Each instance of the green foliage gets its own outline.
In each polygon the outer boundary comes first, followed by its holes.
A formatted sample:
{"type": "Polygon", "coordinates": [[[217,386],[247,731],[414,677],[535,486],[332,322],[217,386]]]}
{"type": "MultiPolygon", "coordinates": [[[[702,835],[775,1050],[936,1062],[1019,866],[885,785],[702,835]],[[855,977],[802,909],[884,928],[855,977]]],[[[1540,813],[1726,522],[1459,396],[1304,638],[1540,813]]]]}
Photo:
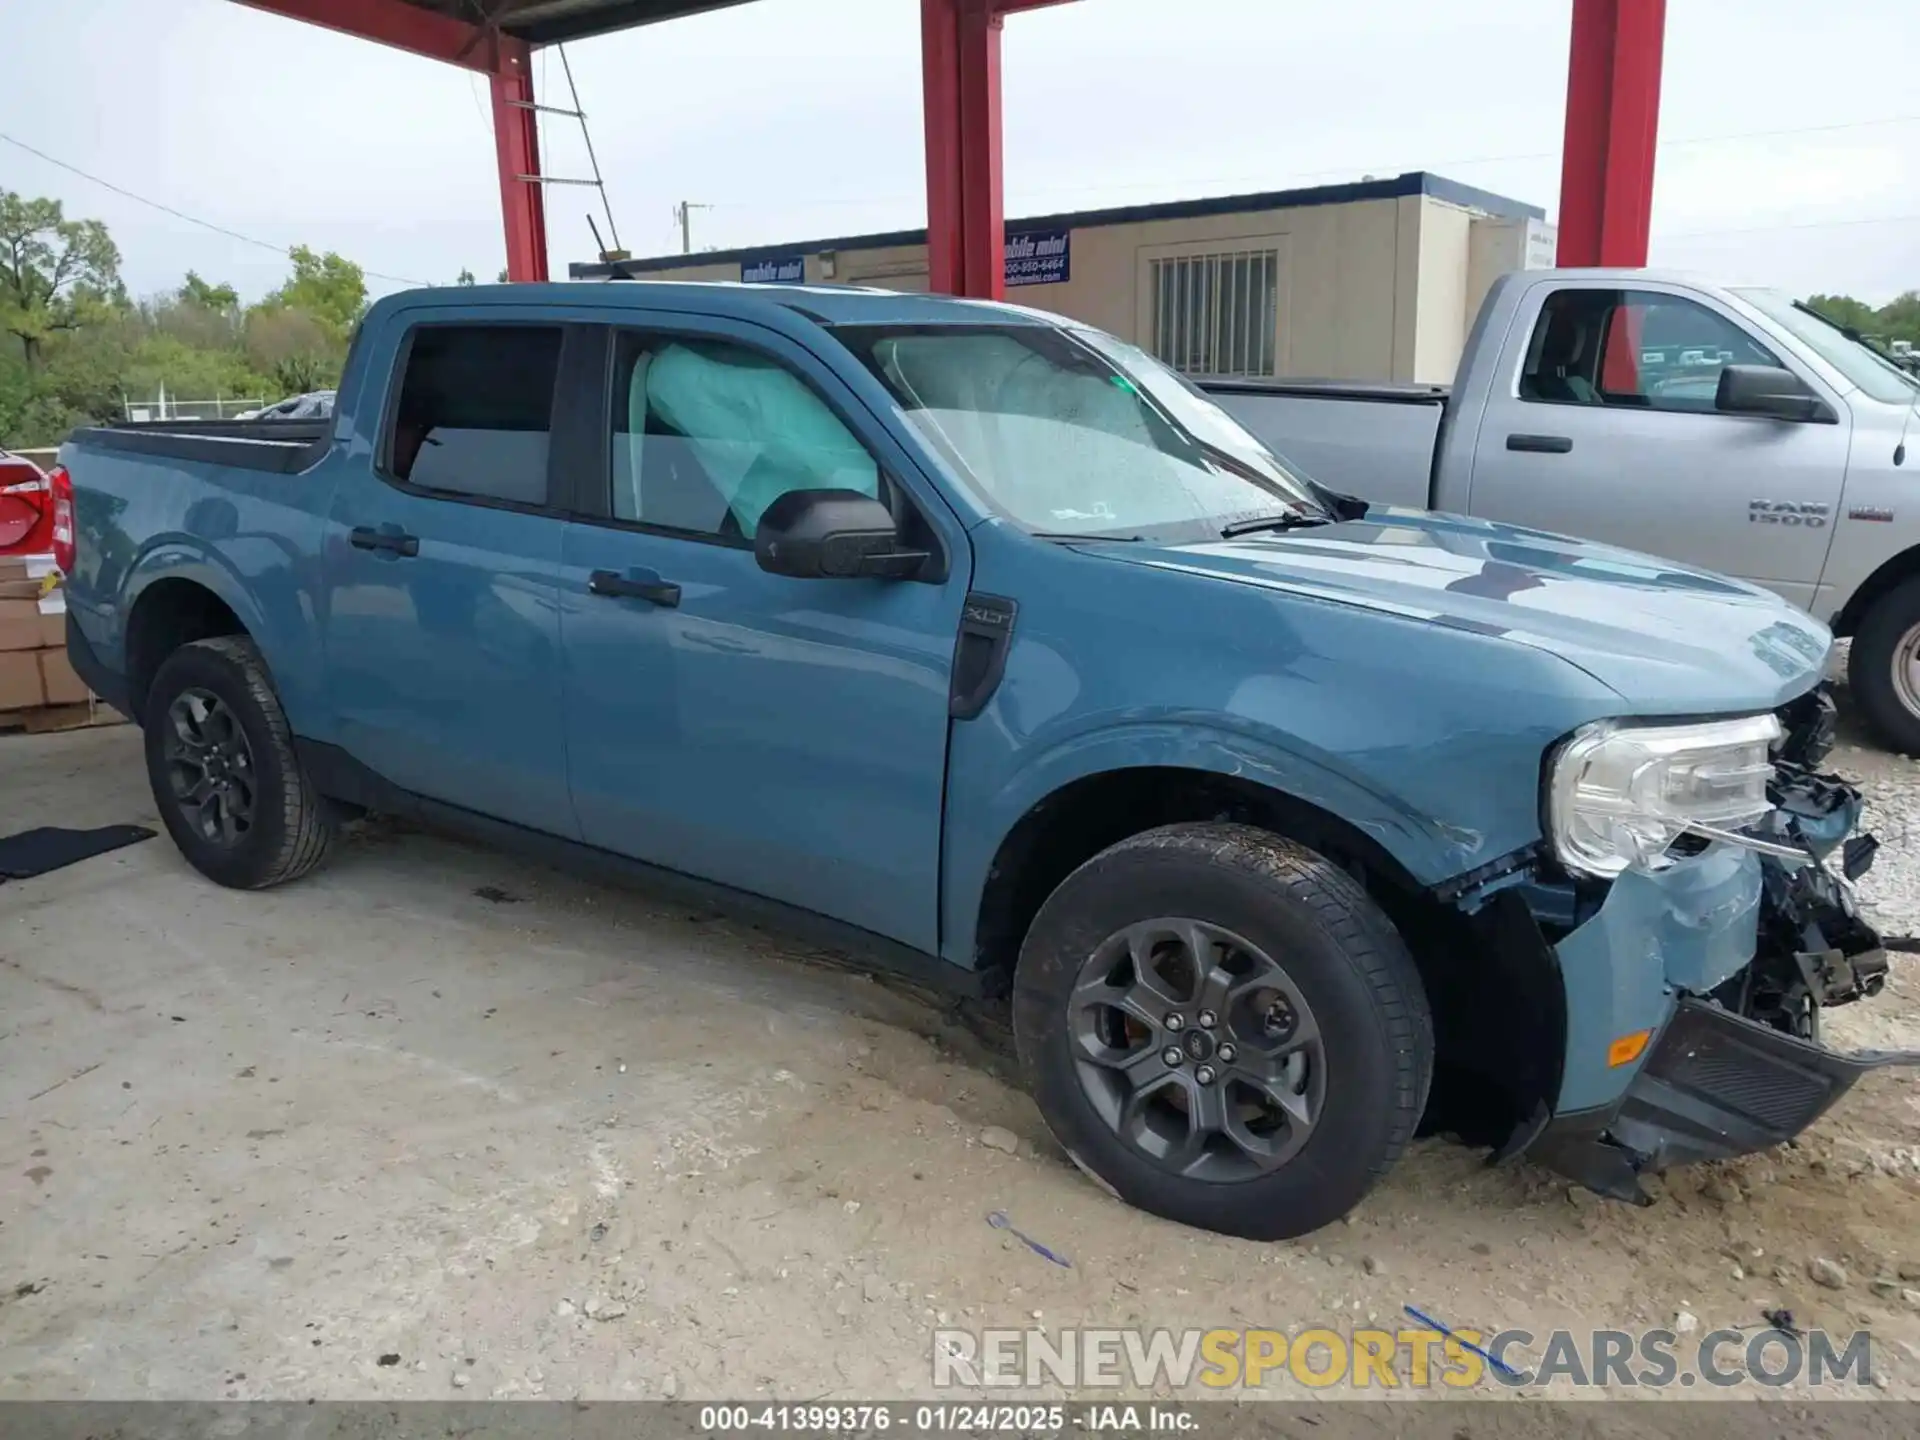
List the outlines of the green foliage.
{"type": "Polygon", "coordinates": [[[332,252],[319,254],[302,245],[292,248],[293,274],[283,286],[266,296],[258,309],[299,311],[312,318],[341,338],[347,337],[367,309],[367,292],[362,268],[332,252]]]}
{"type": "Polygon", "coordinates": [[[456,286],[473,286],[477,283],[475,275],[470,269],[462,268],[455,280],[456,286]]]}
{"type": "Polygon", "coordinates": [[[1806,304],[1828,318],[1886,347],[1894,340],[1905,340],[1920,349],[1920,291],[1908,291],[1877,309],[1849,296],[1816,294],[1807,298],[1806,304]]]}
{"type": "Polygon", "coordinates": [[[189,269],[176,297],[180,303],[210,312],[223,314],[236,311],[240,308],[239,298],[233,287],[227,284],[211,285],[189,269]]]}
{"type": "Polygon", "coordinates": [[[177,290],[134,303],[129,301],[119,275],[119,253],[100,221],[66,219],[56,201],[25,198],[0,189],[0,446],[19,447],[58,443],[73,427],[120,418],[130,397],[137,402],[165,393],[184,399],[275,399],[336,384],[350,336],[368,306],[366,284],[360,267],[336,254],[298,246],[290,253],[291,272],[284,284],[251,307],[243,305],[235,288],[188,271],[177,290]]]}
{"type": "Polygon", "coordinates": [[[39,367],[49,337],[99,319],[126,301],[119,274],[119,254],[102,222],[91,220],[66,220],[59,201],[28,198],[0,189],[0,327],[20,342],[21,356],[30,373],[39,367]]]}

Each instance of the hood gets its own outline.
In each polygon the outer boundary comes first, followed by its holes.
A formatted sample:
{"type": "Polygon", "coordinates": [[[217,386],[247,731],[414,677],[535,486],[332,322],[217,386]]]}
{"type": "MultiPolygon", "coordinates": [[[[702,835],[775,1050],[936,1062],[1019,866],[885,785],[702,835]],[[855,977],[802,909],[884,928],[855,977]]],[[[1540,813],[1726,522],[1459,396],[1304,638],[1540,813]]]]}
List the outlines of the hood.
{"type": "Polygon", "coordinates": [[[1209,576],[1529,645],[1564,658],[1616,692],[1632,715],[1706,714],[1772,709],[1808,689],[1822,676],[1832,641],[1826,627],[1772,593],[1734,580],[1614,547],[1466,517],[1381,507],[1356,520],[1194,544],[1112,543],[1088,547],[1111,559],[1209,576]]]}

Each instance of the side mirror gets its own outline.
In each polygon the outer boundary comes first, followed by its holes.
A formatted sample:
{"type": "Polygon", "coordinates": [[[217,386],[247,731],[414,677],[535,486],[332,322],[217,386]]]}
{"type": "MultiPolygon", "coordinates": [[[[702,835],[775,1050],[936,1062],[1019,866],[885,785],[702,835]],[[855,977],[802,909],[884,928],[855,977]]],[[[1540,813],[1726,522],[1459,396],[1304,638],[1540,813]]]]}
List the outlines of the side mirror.
{"type": "Polygon", "coordinates": [[[761,570],[794,578],[875,578],[908,579],[919,574],[929,558],[927,552],[901,549],[895,521],[885,504],[860,492],[841,489],[794,490],[777,497],[762,515],[755,533],[755,554],[761,570]]]}
{"type": "Polygon", "coordinates": [[[1715,395],[1715,409],[1723,413],[1754,415],[1792,421],[1833,423],[1837,418],[1829,406],[1817,396],[1796,376],[1784,368],[1758,365],[1728,365],[1721,371],[1715,395]]]}

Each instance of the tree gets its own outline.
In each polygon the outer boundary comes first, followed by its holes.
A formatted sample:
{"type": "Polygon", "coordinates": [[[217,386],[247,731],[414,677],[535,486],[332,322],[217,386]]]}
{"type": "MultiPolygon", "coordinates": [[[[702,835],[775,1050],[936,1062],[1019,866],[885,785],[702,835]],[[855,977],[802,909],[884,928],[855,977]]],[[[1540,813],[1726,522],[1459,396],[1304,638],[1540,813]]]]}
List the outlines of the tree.
{"type": "Polygon", "coordinates": [[[259,308],[299,310],[330,329],[338,338],[345,339],[367,308],[367,293],[363,269],[333,252],[317,253],[304,245],[292,248],[293,274],[286,283],[263,299],[259,308]]]}
{"type": "Polygon", "coordinates": [[[473,286],[477,283],[475,275],[470,269],[462,268],[456,278],[455,284],[459,286],[473,286]]]}
{"type": "Polygon", "coordinates": [[[340,340],[325,322],[301,309],[260,306],[248,313],[246,324],[246,354],[255,367],[277,384],[282,394],[297,394],[323,388],[337,379],[343,358],[340,340]]]}
{"type": "Polygon", "coordinates": [[[1864,334],[1872,333],[1876,325],[1877,316],[1873,308],[1851,296],[1815,294],[1806,299],[1805,304],[1833,322],[1864,334]]]}
{"type": "Polygon", "coordinates": [[[215,314],[222,314],[238,311],[240,298],[230,284],[211,285],[190,269],[176,295],[182,305],[190,305],[215,314]]]}
{"type": "Polygon", "coordinates": [[[59,201],[28,198],[0,189],[0,328],[19,339],[29,376],[41,369],[47,340],[56,333],[73,330],[126,301],[119,273],[119,253],[101,221],[66,219],[59,201]]]}

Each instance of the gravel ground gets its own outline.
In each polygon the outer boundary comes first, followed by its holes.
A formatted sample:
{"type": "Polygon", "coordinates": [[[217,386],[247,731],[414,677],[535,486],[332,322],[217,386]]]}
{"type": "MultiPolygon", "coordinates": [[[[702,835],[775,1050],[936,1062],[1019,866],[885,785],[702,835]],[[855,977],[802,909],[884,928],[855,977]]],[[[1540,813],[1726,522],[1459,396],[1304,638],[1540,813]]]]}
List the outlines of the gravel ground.
{"type": "MultiPolygon", "coordinates": [[[[1255,1245],[1171,1226],[1112,1201],[1061,1157],[1000,1055],[948,1012],[843,970],[785,939],[430,836],[375,829],[307,880],[261,895],[222,891],[191,873],[164,838],[0,890],[0,1398],[863,1398],[929,1395],[935,1326],[1393,1326],[1409,1302],[1460,1327],[1764,1329],[1763,1312],[1790,1307],[1798,1325],[1873,1332],[1876,1382],[1894,1397],[1920,1398],[1919,1280],[1920,1208],[1920,1089],[1905,1072],[1872,1076],[1795,1146],[1725,1165],[1673,1172],[1645,1210],[1606,1202],[1526,1163],[1498,1168],[1442,1139],[1421,1140],[1349,1221],[1292,1244],[1255,1245]],[[1055,1267],[985,1220],[998,1210],[1073,1262],[1055,1267]]],[[[153,820],[135,735],[127,728],[0,741],[0,811],[9,827],[153,820]]],[[[1861,892],[1888,931],[1920,933],[1920,765],[1871,750],[1850,734],[1837,766],[1864,785],[1885,849],[1861,892]]],[[[1920,966],[1900,955],[1885,995],[1831,1016],[1837,1044],[1920,1046],[1920,966]]],[[[1504,1405],[1473,1436],[1697,1433],[1679,1420],[1568,1429],[1504,1405]]],[[[1262,1394],[1326,1401],[1331,1395],[1279,1377],[1262,1394]]]]}

